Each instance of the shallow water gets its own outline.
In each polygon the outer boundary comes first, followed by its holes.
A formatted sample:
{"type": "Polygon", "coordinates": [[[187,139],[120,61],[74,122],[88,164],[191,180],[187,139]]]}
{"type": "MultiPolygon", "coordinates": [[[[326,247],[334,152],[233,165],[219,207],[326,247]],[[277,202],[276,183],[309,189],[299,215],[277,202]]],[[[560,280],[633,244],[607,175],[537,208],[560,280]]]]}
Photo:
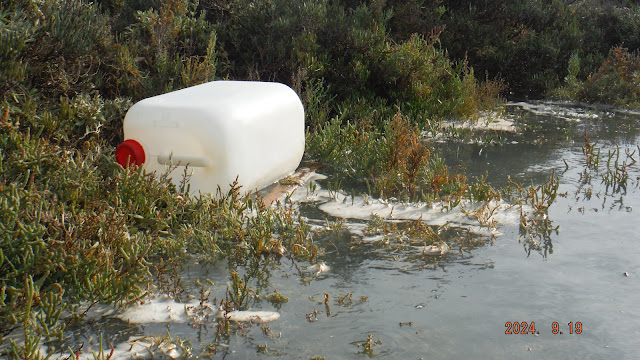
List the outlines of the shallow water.
{"type": "MultiPolygon", "coordinates": [[[[340,211],[349,215],[339,230],[324,231],[316,241],[325,251],[320,259],[330,266],[326,272],[307,269],[307,263],[295,263],[285,257],[260,269],[263,278],[253,284],[264,295],[276,290],[290,299],[279,307],[263,300],[252,305],[253,310],[279,311],[281,318],[269,324],[234,327],[229,337],[219,339],[213,358],[238,359],[261,357],[298,358],[362,358],[372,354],[377,358],[451,359],[470,358],[511,358],[515,359],[568,358],[612,359],[635,358],[640,330],[640,224],[637,213],[640,209],[639,164],[629,165],[627,187],[617,192],[603,184],[601,175],[606,172],[607,151],[621,147],[623,162],[625,148],[636,151],[634,158],[639,161],[640,115],[549,103],[514,103],[507,106],[507,115],[514,119],[520,134],[500,134],[502,146],[486,146],[462,141],[437,145],[452,166],[462,163],[473,176],[487,174],[491,184],[504,185],[509,174],[513,180],[539,184],[554,170],[560,179],[559,196],[549,211],[549,217],[559,230],[551,236],[552,248],[548,253],[529,251],[519,240],[518,213],[502,215],[495,239],[451,215],[448,228],[442,228],[441,239],[455,245],[453,238],[469,237],[460,249],[454,248],[444,255],[423,255],[418,238],[369,236],[363,232],[374,205],[365,205],[366,199],[341,195],[328,201],[323,179],[317,178],[317,192],[310,193],[305,185],[292,197],[300,202],[300,212],[319,228],[340,219],[340,211]],[[601,150],[599,170],[587,169],[582,148],[585,131],[601,150]],[[505,322],[535,322],[535,333],[506,334],[505,322]],[[371,333],[373,340],[372,353],[366,353],[364,344],[371,333]],[[338,212],[326,210],[334,204],[346,207],[338,212]],[[553,334],[552,323],[558,322],[558,334],[553,334]],[[581,323],[581,334],[577,334],[576,322],[581,323]]],[[[84,350],[95,349],[97,333],[104,332],[105,342],[119,342],[141,336],[169,331],[173,338],[190,339],[195,356],[210,351],[205,345],[215,342],[215,323],[195,327],[185,322],[132,324],[110,317],[86,323],[69,332],[70,344],[86,343],[84,350]]],[[[225,264],[203,266],[195,263],[184,268],[185,282],[206,277],[215,283],[210,297],[224,298],[228,279],[225,264]]],[[[427,224],[442,225],[436,213],[422,218],[427,224]]],[[[399,208],[408,205],[390,204],[399,208]]]]}

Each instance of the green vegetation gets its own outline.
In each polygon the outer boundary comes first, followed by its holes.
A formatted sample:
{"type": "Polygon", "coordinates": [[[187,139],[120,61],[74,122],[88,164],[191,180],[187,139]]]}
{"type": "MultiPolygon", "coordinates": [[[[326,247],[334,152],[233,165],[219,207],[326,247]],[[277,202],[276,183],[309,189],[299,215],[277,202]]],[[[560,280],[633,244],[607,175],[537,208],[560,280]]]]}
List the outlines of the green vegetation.
{"type": "Polygon", "coordinates": [[[441,17],[437,17],[434,23],[447,27],[442,36],[443,44],[454,58],[466,57],[480,75],[486,72],[491,76],[500,76],[508,86],[510,91],[517,97],[539,97],[558,87],[567,75],[567,64],[574,53],[581,59],[581,69],[577,77],[584,79],[590,74],[595,73],[613,48],[619,46],[627,48],[632,52],[640,47],[640,6],[636,1],[618,0],[612,1],[590,0],[567,1],[557,0],[542,2],[531,0],[508,2],[490,0],[462,2],[442,0],[438,1],[446,10],[441,17]]]}
{"type": "MultiPolygon", "coordinates": [[[[562,87],[554,93],[566,98],[631,107],[640,107],[640,60],[640,5],[624,1],[530,1],[507,3],[494,1],[460,2],[442,0],[366,1],[133,0],[5,0],[0,5],[0,340],[9,358],[36,358],[40,342],[58,336],[72,318],[60,320],[62,309],[75,313],[80,303],[130,303],[143,297],[155,287],[168,290],[181,264],[191,255],[210,262],[222,257],[234,264],[267,262],[274,252],[314,261],[318,251],[303,221],[291,207],[267,208],[235,187],[227,193],[191,198],[186,190],[188,179],[179,187],[134,169],[123,169],[114,161],[114,147],[123,140],[122,119],[130,106],[143,98],[216,79],[242,79],[285,82],[295,89],[303,100],[307,115],[307,156],[323,163],[333,180],[358,186],[375,195],[424,200],[444,199],[455,205],[463,196],[480,201],[499,196],[482,178],[469,183],[464,175],[448,168],[422,139],[421,131],[436,128],[441,120],[473,117],[477,112],[501,105],[500,95],[512,93],[537,96],[562,87]],[[10,343],[3,336],[20,331],[25,334],[26,343],[10,343]]],[[[229,304],[245,307],[251,294],[237,272],[232,271],[229,304]]],[[[373,344],[369,341],[363,345],[372,353],[373,344]]]]}
{"type": "Polygon", "coordinates": [[[409,200],[423,200],[432,201],[444,196],[456,194],[459,198],[468,189],[465,175],[451,173],[438,156],[432,153],[428,146],[422,139],[417,126],[411,124],[406,116],[396,113],[390,121],[385,121],[382,131],[365,124],[366,121],[341,123],[340,118],[335,118],[308,135],[308,153],[339,171],[338,177],[357,184],[365,182],[373,194],[383,197],[393,196],[409,200]]]}

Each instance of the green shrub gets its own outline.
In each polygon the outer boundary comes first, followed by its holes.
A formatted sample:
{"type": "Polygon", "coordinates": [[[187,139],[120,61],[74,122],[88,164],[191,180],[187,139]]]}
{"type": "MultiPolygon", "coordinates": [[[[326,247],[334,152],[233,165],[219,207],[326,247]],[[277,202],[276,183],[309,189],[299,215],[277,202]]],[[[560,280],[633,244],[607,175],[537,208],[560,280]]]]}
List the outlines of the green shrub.
{"type": "Polygon", "coordinates": [[[583,82],[578,79],[578,75],[580,71],[580,65],[581,61],[580,57],[578,53],[573,53],[570,58],[568,65],[568,73],[564,80],[564,86],[559,87],[550,92],[550,96],[565,99],[577,99],[577,95],[580,90],[583,86],[583,82]]]}
{"type": "Polygon", "coordinates": [[[325,1],[305,1],[297,3],[282,0],[259,2],[243,7],[244,2],[239,0],[231,3],[228,13],[223,18],[218,34],[220,46],[228,57],[237,60],[228,68],[232,77],[245,79],[278,81],[291,84],[301,95],[307,85],[314,87],[323,84],[322,102],[330,103],[319,119],[311,118],[310,123],[322,122],[336,115],[341,102],[364,99],[389,106],[398,105],[414,119],[425,122],[433,118],[468,116],[474,113],[483,102],[483,94],[472,70],[464,61],[456,62],[449,60],[446,52],[438,47],[439,31],[426,36],[415,35],[397,42],[388,34],[388,25],[393,12],[384,10],[377,3],[369,5],[361,4],[346,9],[338,4],[325,1]]]}
{"type": "Polygon", "coordinates": [[[466,59],[479,75],[487,74],[492,78],[498,76],[504,80],[512,96],[540,97],[561,84],[561,79],[566,77],[566,66],[572,53],[580,53],[582,71],[577,75],[581,80],[597,70],[611,48],[623,44],[633,51],[640,46],[638,35],[640,6],[630,1],[605,1],[599,0],[577,1],[558,0],[543,2],[533,0],[513,2],[493,1],[464,2],[443,0],[438,2],[422,1],[416,17],[427,16],[439,5],[445,8],[442,16],[432,16],[420,33],[427,34],[436,26],[446,26],[441,36],[442,47],[447,49],[453,59],[466,59]]]}

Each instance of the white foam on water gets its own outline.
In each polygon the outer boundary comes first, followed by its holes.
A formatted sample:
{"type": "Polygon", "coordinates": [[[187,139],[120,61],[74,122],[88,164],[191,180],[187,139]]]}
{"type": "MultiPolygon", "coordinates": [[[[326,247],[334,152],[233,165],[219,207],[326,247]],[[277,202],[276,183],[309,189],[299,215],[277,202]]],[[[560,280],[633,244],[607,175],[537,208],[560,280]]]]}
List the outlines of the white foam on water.
{"type": "Polygon", "coordinates": [[[245,311],[233,311],[225,313],[221,313],[217,316],[221,318],[224,317],[231,321],[241,322],[245,322],[264,323],[274,321],[280,318],[280,314],[278,312],[270,311],[255,311],[247,310],[245,311]]]}
{"type": "Polygon", "coordinates": [[[495,112],[484,112],[477,119],[467,120],[462,122],[458,121],[446,121],[441,125],[446,128],[451,127],[458,129],[466,129],[476,131],[494,131],[515,133],[518,129],[515,125],[515,119],[510,117],[499,114],[495,112]]]}
{"type": "Polygon", "coordinates": [[[600,118],[600,115],[593,111],[578,107],[567,107],[571,104],[564,104],[548,102],[539,103],[517,102],[509,102],[506,106],[516,106],[521,108],[536,115],[551,116],[565,120],[575,122],[579,122],[586,119],[596,119],[600,118]]]}
{"type": "MultiPolygon", "coordinates": [[[[165,323],[187,323],[197,310],[201,318],[203,311],[213,319],[220,319],[224,318],[236,322],[243,322],[264,323],[278,320],[280,316],[279,312],[253,310],[224,312],[212,307],[204,306],[197,300],[187,303],[180,303],[166,295],[152,295],[144,301],[129,307],[122,311],[116,311],[113,306],[104,305],[93,306],[86,311],[86,318],[96,319],[105,316],[113,316],[129,323],[136,324],[165,323]]],[[[176,359],[183,356],[182,350],[167,338],[157,337],[153,335],[131,337],[126,341],[114,346],[112,355],[110,346],[103,343],[103,350],[104,358],[109,357],[113,360],[128,359],[176,359]]],[[[89,341],[84,343],[83,349],[79,354],[79,359],[86,360],[95,358],[94,353],[98,355],[99,345],[96,341],[89,341]]],[[[24,343],[24,336],[16,331],[16,335],[11,337],[17,344],[24,343]]],[[[43,357],[47,354],[49,348],[45,345],[41,345],[38,350],[43,357]]],[[[57,352],[54,357],[62,354],[57,352]]]]}
{"type": "Polygon", "coordinates": [[[120,319],[126,322],[138,324],[155,323],[186,323],[188,320],[186,306],[198,306],[200,302],[194,301],[188,304],[176,302],[175,300],[167,296],[161,295],[162,296],[153,297],[135,305],[129,307],[122,312],[116,314],[115,317],[120,319]]]}
{"type": "MultiPolygon", "coordinates": [[[[177,359],[183,356],[182,350],[177,346],[165,340],[159,339],[153,336],[133,336],[126,341],[119,344],[113,348],[113,352],[111,355],[111,349],[103,345],[103,350],[104,358],[108,357],[112,360],[137,359],[177,359]]],[[[99,348],[92,349],[90,346],[85,352],[81,354],[79,358],[85,360],[94,359],[93,352],[98,355],[99,348]]]]}
{"type": "MultiPolygon", "coordinates": [[[[257,322],[267,322],[277,320],[281,314],[271,311],[252,311],[254,310],[224,312],[217,309],[206,304],[202,305],[199,300],[195,299],[188,303],[180,303],[165,295],[159,295],[149,301],[132,306],[114,316],[126,322],[137,324],[160,323],[187,323],[193,318],[196,311],[198,311],[200,317],[205,316],[221,318],[225,317],[230,320],[240,322],[252,321],[257,322]],[[200,314],[204,311],[205,315],[200,314]]],[[[324,271],[328,271],[327,265],[324,271]]]]}
{"type": "Polygon", "coordinates": [[[317,276],[321,274],[321,273],[328,272],[330,269],[329,265],[327,265],[323,260],[322,262],[312,265],[307,268],[308,271],[315,273],[315,276],[317,276]]]}
{"type": "MultiPolygon", "coordinates": [[[[108,358],[112,360],[141,359],[175,359],[179,358],[183,355],[181,350],[175,345],[166,341],[160,341],[158,344],[154,336],[133,336],[127,340],[113,347],[113,353],[111,347],[107,344],[102,343],[102,351],[100,351],[100,344],[95,341],[84,342],[81,351],[77,353],[77,358],[81,360],[91,360],[103,358],[108,358]]],[[[72,358],[75,359],[75,355],[71,358],[71,353],[66,349],[59,349],[50,357],[56,359],[72,358]]],[[[37,350],[38,357],[46,357],[50,348],[45,345],[40,345],[37,350]]],[[[24,343],[24,339],[15,342],[20,343],[24,343]]]]}
{"type": "Polygon", "coordinates": [[[429,225],[438,226],[450,225],[464,227],[475,233],[490,236],[500,236],[501,232],[494,227],[481,225],[494,223],[498,225],[518,225],[520,220],[520,207],[509,204],[503,201],[492,201],[487,204],[462,200],[458,206],[448,210],[446,202],[420,203],[409,203],[379,199],[363,196],[352,196],[340,191],[329,191],[317,185],[315,193],[310,193],[301,187],[290,196],[295,203],[314,202],[319,202],[318,209],[331,216],[348,220],[346,226],[352,234],[362,236],[364,241],[371,242],[384,239],[383,235],[365,236],[364,231],[367,225],[356,220],[365,221],[377,217],[390,221],[412,221],[421,220],[429,225]]]}
{"type": "MultiPolygon", "coordinates": [[[[82,318],[88,320],[97,320],[102,318],[108,316],[112,315],[117,312],[116,308],[112,305],[91,303],[87,302],[78,305],[74,312],[76,314],[82,314],[82,318]]],[[[62,310],[60,317],[62,319],[67,319],[73,315],[67,310],[62,310]]]]}
{"type": "MultiPolygon", "coordinates": [[[[156,323],[187,322],[189,314],[197,308],[200,312],[203,308],[198,301],[187,304],[179,303],[168,297],[161,295],[150,301],[130,307],[114,316],[128,322],[141,324],[156,323]]],[[[147,335],[131,337],[126,341],[114,346],[110,359],[114,360],[127,359],[177,359],[184,355],[181,348],[162,336],[147,335]]],[[[243,322],[264,323],[274,321],[280,318],[280,313],[272,311],[255,311],[251,310],[223,312],[209,307],[208,311],[215,318],[221,319],[224,317],[230,321],[243,322]]],[[[90,341],[84,344],[83,350],[78,357],[83,360],[95,358],[93,353],[98,354],[99,344],[90,341]]],[[[111,352],[109,345],[103,344],[104,358],[108,357],[111,352]]],[[[41,346],[39,350],[42,355],[47,354],[47,346],[41,346]]]]}
{"type": "Polygon", "coordinates": [[[387,236],[382,234],[376,234],[378,235],[367,236],[363,236],[361,241],[364,243],[374,243],[383,241],[387,241],[387,236]]]}

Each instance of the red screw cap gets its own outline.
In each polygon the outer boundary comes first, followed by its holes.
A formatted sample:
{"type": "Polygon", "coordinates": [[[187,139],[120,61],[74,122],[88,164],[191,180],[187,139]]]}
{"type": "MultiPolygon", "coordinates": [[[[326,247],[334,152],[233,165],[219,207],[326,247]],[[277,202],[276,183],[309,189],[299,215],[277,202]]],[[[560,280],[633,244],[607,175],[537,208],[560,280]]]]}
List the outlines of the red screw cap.
{"type": "Polygon", "coordinates": [[[141,144],[135,140],[129,139],[120,144],[116,149],[116,153],[115,153],[117,162],[126,169],[127,165],[142,165],[145,160],[145,152],[141,144]]]}

